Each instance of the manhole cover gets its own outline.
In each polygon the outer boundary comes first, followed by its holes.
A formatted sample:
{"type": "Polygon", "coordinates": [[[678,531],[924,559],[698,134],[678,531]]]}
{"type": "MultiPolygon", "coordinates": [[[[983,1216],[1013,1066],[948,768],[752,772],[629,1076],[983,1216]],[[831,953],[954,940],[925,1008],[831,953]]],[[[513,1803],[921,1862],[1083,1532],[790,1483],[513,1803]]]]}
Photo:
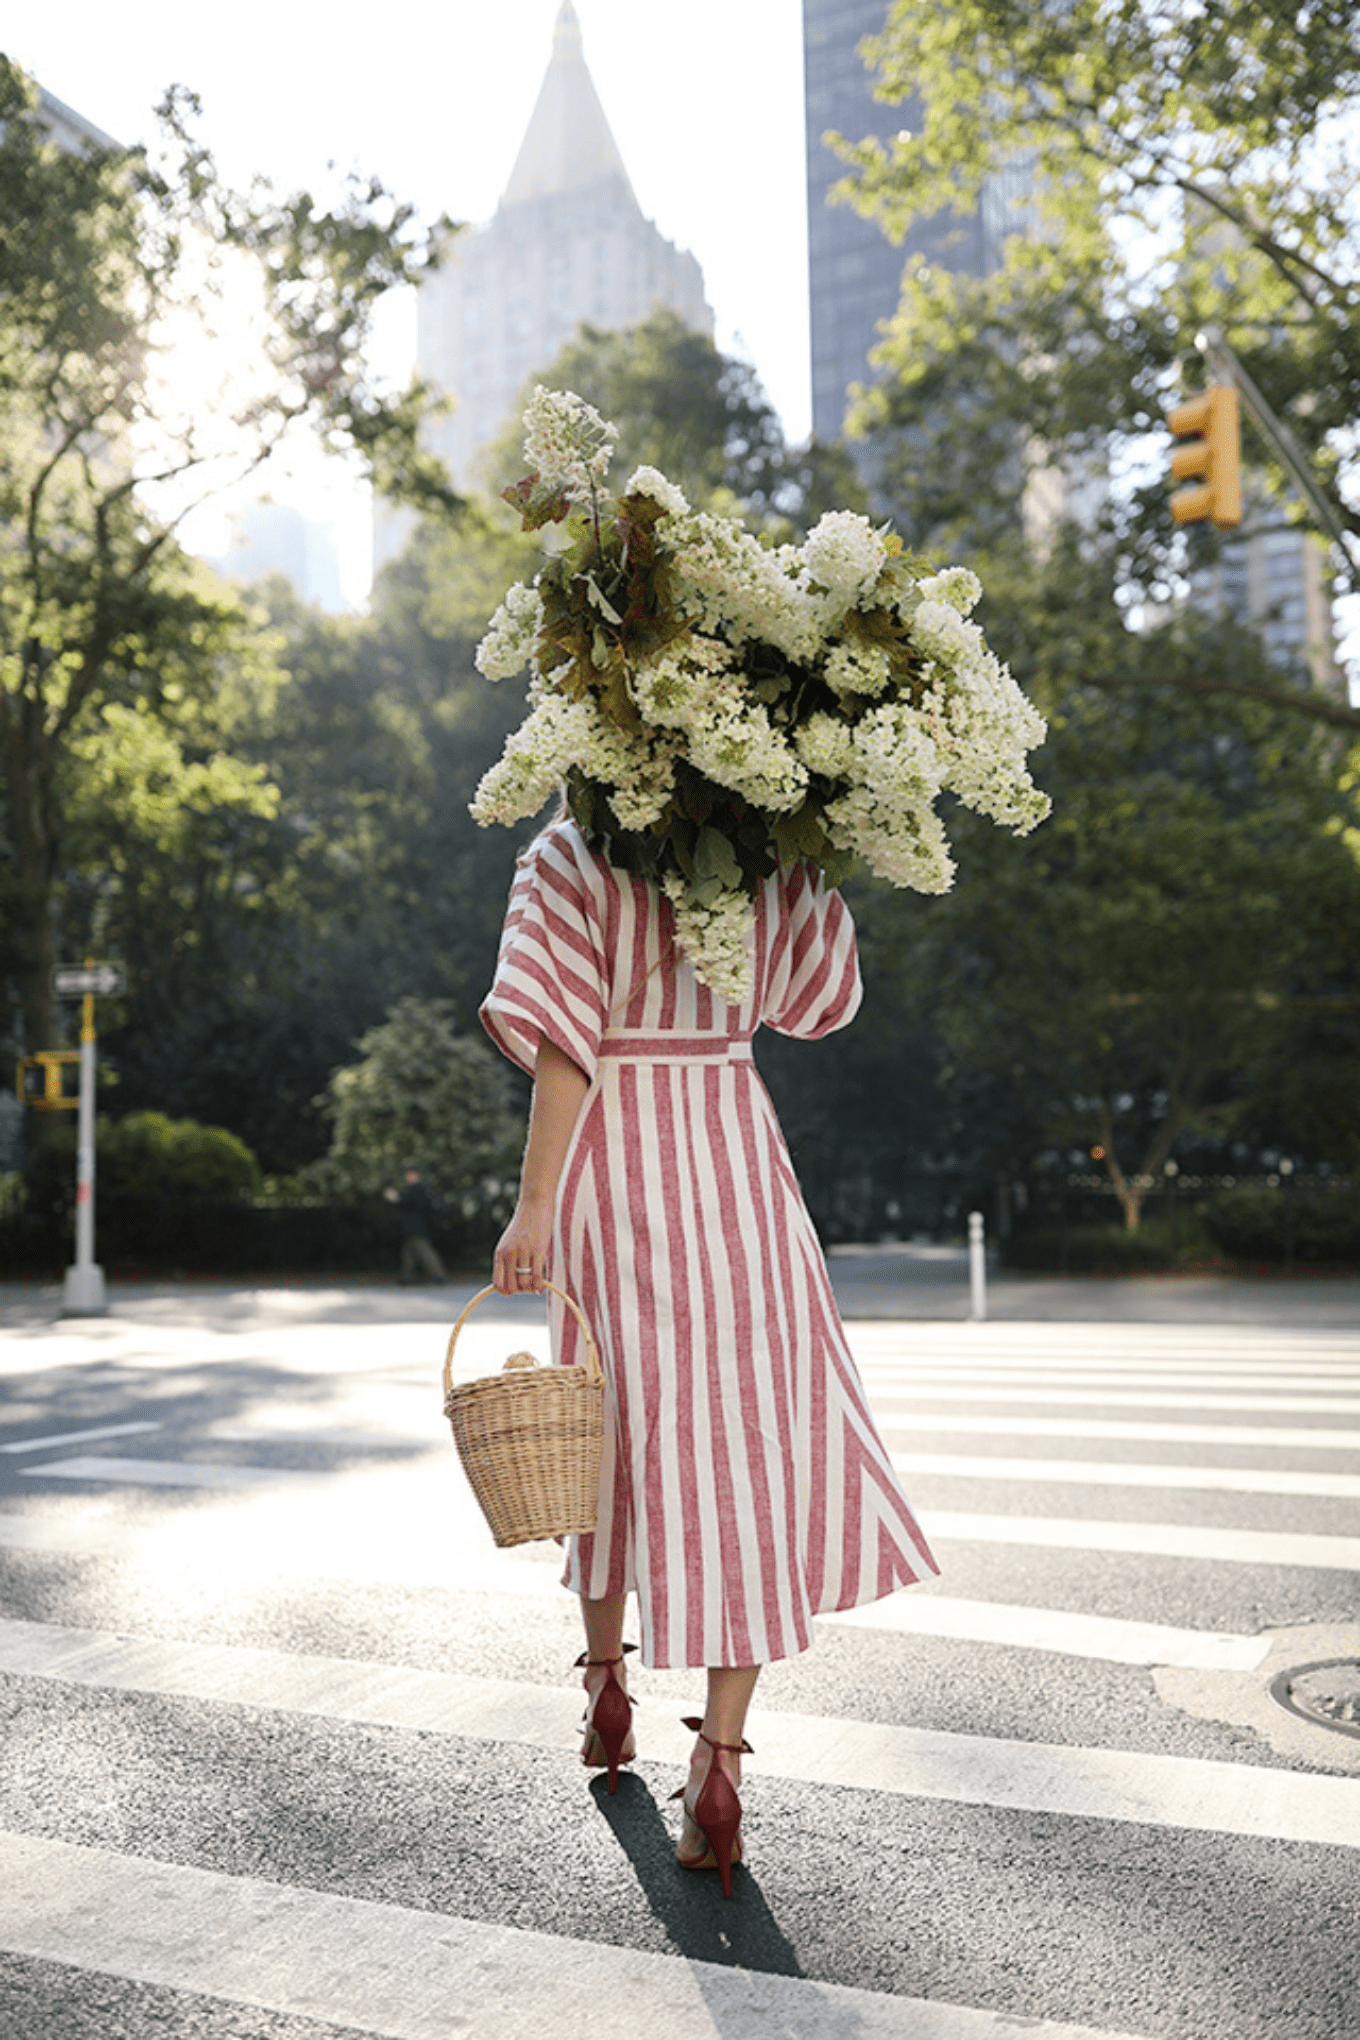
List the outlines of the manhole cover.
{"type": "Polygon", "coordinates": [[[1281,1672],[1270,1685],[1271,1697],[1291,1713],[1314,1724],[1351,1737],[1360,1738],[1360,1659],[1341,1659],[1306,1665],[1281,1672]]]}

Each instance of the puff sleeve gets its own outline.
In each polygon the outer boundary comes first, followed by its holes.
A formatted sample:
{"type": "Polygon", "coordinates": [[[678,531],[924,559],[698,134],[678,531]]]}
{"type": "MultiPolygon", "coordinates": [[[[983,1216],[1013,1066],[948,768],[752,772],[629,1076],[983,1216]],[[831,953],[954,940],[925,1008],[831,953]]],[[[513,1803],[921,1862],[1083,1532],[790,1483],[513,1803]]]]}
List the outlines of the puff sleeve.
{"type": "Polygon", "coordinates": [[[760,1019],[776,1031],[799,1038],[816,1039],[847,1025],[858,1010],[862,996],[853,920],[839,891],[826,888],[821,873],[801,864],[778,880],[779,914],[770,947],[770,959],[760,1019]]]}
{"type": "Polygon", "coordinates": [[[539,836],[519,865],[512,888],[492,987],[479,1012],[490,1039],[515,1064],[532,1076],[541,1039],[551,1040],[593,1081],[608,1008],[608,987],[599,904],[573,848],[575,832],[555,828],[539,836]]]}

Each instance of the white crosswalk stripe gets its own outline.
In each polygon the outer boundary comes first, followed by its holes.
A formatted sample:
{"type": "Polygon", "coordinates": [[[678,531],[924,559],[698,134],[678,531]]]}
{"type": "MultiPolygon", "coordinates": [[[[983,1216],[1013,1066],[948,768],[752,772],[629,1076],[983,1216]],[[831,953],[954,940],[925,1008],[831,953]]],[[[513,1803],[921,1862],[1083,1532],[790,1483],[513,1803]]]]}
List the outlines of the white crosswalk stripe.
{"type": "MultiPolygon", "coordinates": [[[[974,1666],[1085,1659],[1090,1681],[1154,1681],[1266,1681],[1273,1636],[1143,1620],[1150,1603],[1123,1598],[1149,1558],[1231,1587],[1258,1568],[1277,1599],[1360,1571],[1360,1427],[1360,1332],[1246,1327],[858,1323],[849,1328],[871,1402],[944,1568],[942,1582],[821,1621],[843,1651],[892,1653],[894,1635],[968,1644],[974,1666]],[[1071,1572],[1071,1608],[1005,1599],[1006,1549],[1056,1554],[1035,1576],[1061,1602],[1064,1553],[1091,1561],[1071,1572]],[[1168,1496],[1159,1521],[1120,1518],[1137,1491],[1168,1496]],[[967,1546],[965,1579],[986,1579],[975,1599],[950,1591],[950,1556],[967,1546]],[[987,1510],[949,1508],[957,1482],[988,1482],[987,1510]],[[1087,1517],[1069,1511],[1095,1486],[1111,1497],[1087,1517]],[[1243,1524],[1204,1520],[1224,1494],[1243,1524]]],[[[0,1949],[408,2040],[598,2036],[600,1994],[621,1993],[649,2040],[824,2040],[1129,2040],[1129,2033],[958,2005],[609,1947],[0,1830],[0,1949]]],[[[33,1456],[156,1428],[128,1421],[7,1442],[22,1501],[0,1516],[0,1551],[61,1552],[96,1566],[114,1554],[134,1582],[217,1561],[252,1592],[329,1579],[436,1585],[521,1606],[562,1600],[555,1563],[491,1550],[460,1491],[430,1383],[442,1356],[442,1327],[401,1325],[332,1342],[332,1374],[351,1385],[314,1400],[303,1381],[326,1365],[286,1330],[267,1349],[299,1377],[297,1389],[216,1424],[181,1428],[156,1456],[77,1452],[33,1464],[33,1456]],[[180,1488],[163,1528],[137,1491],[180,1488]],[[312,1449],[326,1446],[362,1461],[329,1473],[312,1449]]],[[[760,1775],[804,1788],[1138,1830],[1328,1851],[1350,1877],[1360,1848],[1360,1778],[1321,1728],[1302,1768],[1238,1755],[1225,1738],[1216,1757],[1062,1740],[919,1727],[814,1712],[756,1708],[749,1723],[760,1775]]],[[[0,1620],[0,1671],[15,1687],[178,1698],[360,1731],[374,1727],[570,1754],[579,1749],[580,1689],[309,1653],[0,1620]]],[[[112,1328],[109,1347],[159,1370],[177,1364],[169,1339],[112,1328]]],[[[645,1760],[681,1766],[690,1738],[649,1708],[645,1760]]],[[[470,1373],[500,1365],[504,1328],[467,1351],[470,1373]]],[[[78,1342],[49,1342],[57,1364],[75,1364],[78,1342]]],[[[515,1344],[542,1344],[539,1330],[516,1326],[515,1344]]]]}
{"type": "Polygon", "coordinates": [[[1257,1531],[1201,1525],[980,1513],[932,1509],[921,1513],[931,1539],[1034,1546],[1238,1564],[1276,1566],[1360,1573],[1360,1536],[1336,1536],[1298,1532],[1257,1531]]]}
{"type": "MultiPolygon", "coordinates": [[[[819,1785],[1089,1818],[1196,1829],[1360,1849],[1360,1781],[1092,1747],[1005,1742],[994,1738],[752,1709],[748,1732],[760,1749],[761,1773],[819,1785]]],[[[101,1688],[190,1697],[356,1722],[576,1751],[580,1744],[580,1691],[231,1646],[157,1642],[0,1620],[0,1670],[101,1688]]],[[[693,1740],[684,1727],[663,1721],[647,1728],[650,1760],[684,1765],[693,1740]]]]}
{"type": "MultiPolygon", "coordinates": [[[[1067,1438],[1096,1440],[1267,1447],[1281,1449],[1360,1451],[1360,1431],[1321,1425],[1309,1427],[1142,1422],[1138,1421],[1005,1415],[979,1416],[967,1413],[913,1410],[909,1425],[882,1425],[890,1445],[920,1432],[996,1435],[1017,1438],[1067,1438]]],[[[884,1400],[876,1398],[876,1414],[884,1416],[884,1400]]]]}
{"type": "Polygon", "coordinates": [[[919,1474],[959,1479],[1154,1488],[1160,1490],[1193,1489],[1259,1494],[1290,1495],[1360,1500],[1360,1474],[1306,1470],[1221,1466],[1188,1466],[1173,1462],[1145,1464],[1113,1459],[1104,1461],[1054,1460],[910,1452],[893,1452],[894,1466],[905,1475],[919,1474]]]}
{"type": "Polygon", "coordinates": [[[575,2040],[597,2040],[625,2031],[660,2040],[957,2040],[1136,2040],[1125,2033],[988,2011],[570,1939],[86,1848],[0,1831],[0,1946],[34,1957],[328,2023],[391,2040],[575,2040]],[[611,2007],[623,2007],[626,2024],[612,2023],[611,2007]]]}

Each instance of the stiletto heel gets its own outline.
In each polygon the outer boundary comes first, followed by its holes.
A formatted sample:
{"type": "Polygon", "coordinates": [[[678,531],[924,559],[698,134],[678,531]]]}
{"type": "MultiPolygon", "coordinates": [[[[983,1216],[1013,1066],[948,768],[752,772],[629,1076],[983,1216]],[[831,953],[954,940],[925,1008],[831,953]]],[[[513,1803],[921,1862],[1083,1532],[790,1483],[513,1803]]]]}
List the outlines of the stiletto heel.
{"type": "MultiPolygon", "coordinates": [[[[712,1760],[692,1809],[686,1797],[687,1786],[680,1787],[671,1797],[685,1801],[685,1813],[707,1842],[706,1855],[693,1862],[677,1854],[677,1859],[685,1869],[718,1868],[725,1898],[732,1898],[731,1866],[742,1859],[740,1832],[742,1813],[740,1798],[729,1776],[712,1760]]],[[[723,1751],[734,1754],[755,1754],[747,1741],[732,1745],[716,1742],[704,1732],[700,1718],[684,1716],[683,1721],[714,1752],[723,1751]]]]}
{"type": "Polygon", "coordinates": [[[624,1656],[636,1650],[636,1645],[624,1643],[619,1656],[602,1660],[592,1660],[583,1652],[576,1662],[576,1668],[608,1666],[608,1677],[584,1717],[588,1738],[582,1753],[582,1762],[590,1767],[607,1769],[608,1792],[616,1793],[618,1768],[621,1762],[632,1762],[622,1754],[632,1726],[632,1708],[637,1704],[620,1684],[614,1668],[624,1662],[624,1656]]]}

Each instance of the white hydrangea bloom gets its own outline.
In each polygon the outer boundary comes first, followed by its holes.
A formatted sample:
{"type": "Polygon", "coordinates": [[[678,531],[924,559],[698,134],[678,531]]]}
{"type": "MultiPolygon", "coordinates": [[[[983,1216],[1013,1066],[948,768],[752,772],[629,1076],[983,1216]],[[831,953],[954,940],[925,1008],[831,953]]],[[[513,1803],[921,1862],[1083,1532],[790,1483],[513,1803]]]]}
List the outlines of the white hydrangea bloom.
{"type": "Polygon", "coordinates": [[[654,466],[640,465],[630,476],[624,490],[625,495],[640,494],[659,504],[666,513],[675,516],[689,514],[690,506],[682,491],[654,466]]]}
{"type": "Polygon", "coordinates": [[[543,616],[543,603],[537,587],[516,583],[509,590],[492,618],[486,634],[477,648],[474,661],[479,671],[492,682],[511,677],[528,663],[543,616]]]}
{"type": "Polygon", "coordinates": [[[735,647],[753,639],[770,643],[796,662],[814,658],[822,640],[819,613],[809,596],[797,548],[766,549],[732,519],[694,512],[666,536],[673,547],[677,606],[702,632],[722,632],[735,647]]]}
{"type": "Polygon", "coordinates": [[[774,727],[763,704],[751,704],[698,721],[689,733],[689,760],[705,777],[741,795],[753,805],[774,813],[799,807],[807,787],[808,771],[786,739],[774,727]]]}
{"type": "Polygon", "coordinates": [[[743,691],[732,650],[720,640],[695,634],[666,648],[637,667],[632,676],[632,695],[641,714],[652,724],[688,732],[705,719],[737,709],[743,701],[743,691]]]}
{"type": "Polygon", "coordinates": [[[826,820],[834,844],[857,853],[875,873],[895,885],[932,893],[948,889],[953,872],[943,828],[932,808],[943,781],[945,763],[938,748],[909,705],[895,702],[870,712],[850,732],[852,755],[846,792],[827,805],[826,820]]]}
{"type": "Polygon", "coordinates": [[[882,693],[891,680],[891,668],[887,654],[881,647],[845,642],[831,647],[827,654],[822,675],[835,694],[873,698],[882,693]]]}
{"type": "Polygon", "coordinates": [[[971,663],[986,649],[980,628],[964,619],[953,605],[941,600],[929,599],[921,603],[911,618],[909,629],[913,643],[928,657],[945,661],[971,663]]]}
{"type": "Polygon", "coordinates": [[[883,539],[864,517],[848,511],[826,512],[804,541],[802,553],[808,575],[825,591],[831,607],[840,614],[857,603],[875,585],[887,555],[883,539]]]}
{"type": "Polygon", "coordinates": [[[687,957],[699,978],[729,1004],[739,1005],[751,996],[754,985],[754,909],[752,901],[741,891],[723,891],[711,905],[704,905],[693,898],[683,877],[671,872],[663,877],[662,886],[675,911],[677,948],[687,957]]]}
{"type": "Polygon", "coordinates": [[[588,717],[583,746],[574,761],[591,778],[608,788],[611,807],[623,828],[647,829],[662,813],[674,785],[674,765],[682,747],[676,740],[626,732],[607,716],[593,699],[582,704],[588,717]]]}
{"type": "Polygon", "coordinates": [[[809,771],[829,779],[841,778],[851,772],[854,755],[853,729],[846,723],[822,711],[817,711],[798,729],[795,739],[798,756],[809,771]]]}
{"type": "Polygon", "coordinates": [[[701,773],[759,807],[776,812],[798,806],[807,785],[807,771],[790,743],[772,724],[765,707],[746,698],[731,650],[716,640],[697,636],[667,649],[638,669],[633,680],[633,697],[648,722],[683,733],[688,761],[701,773]]]}
{"type": "Polygon", "coordinates": [[[982,595],[981,583],[975,574],[963,567],[950,567],[923,579],[917,584],[924,600],[946,602],[964,616],[968,616],[982,595]]]}
{"type": "Polygon", "coordinates": [[[524,454],[530,468],[545,483],[560,484],[574,501],[591,499],[602,490],[617,438],[617,428],[575,393],[552,391],[536,384],[524,413],[524,454]]]}
{"type": "Polygon", "coordinates": [[[468,810],[481,826],[497,823],[508,825],[537,813],[565,777],[570,765],[583,754],[591,736],[593,706],[553,694],[545,697],[520,727],[507,738],[501,759],[484,774],[468,810]]]}
{"type": "Polygon", "coordinates": [[[836,847],[853,851],[862,858],[871,871],[896,887],[937,895],[949,890],[955,870],[940,817],[929,807],[887,812],[864,787],[855,788],[826,807],[826,820],[836,847]]]}

